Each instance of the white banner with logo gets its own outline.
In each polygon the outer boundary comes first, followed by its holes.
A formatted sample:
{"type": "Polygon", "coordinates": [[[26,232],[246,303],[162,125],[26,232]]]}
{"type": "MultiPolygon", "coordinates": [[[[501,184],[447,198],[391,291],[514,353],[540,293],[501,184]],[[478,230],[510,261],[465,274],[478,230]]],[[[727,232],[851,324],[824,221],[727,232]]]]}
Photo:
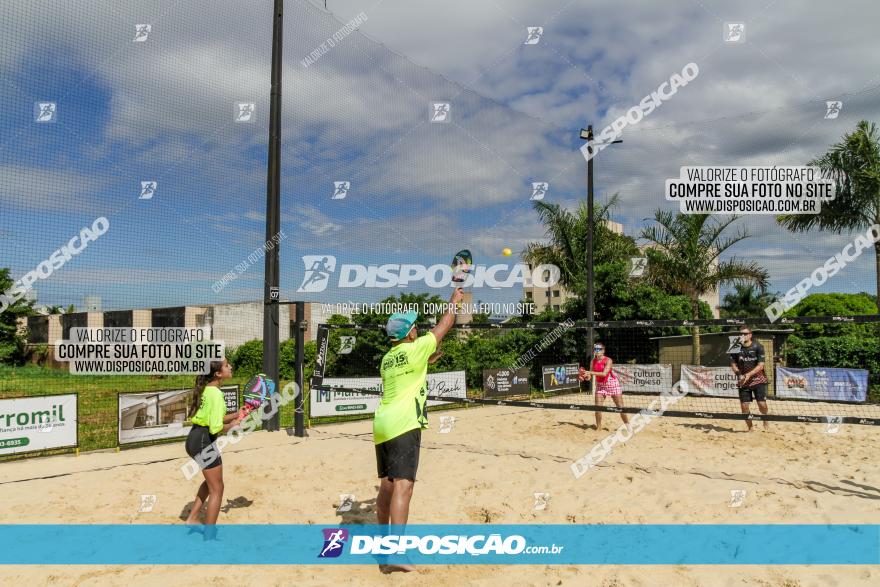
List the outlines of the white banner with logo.
{"type": "Polygon", "coordinates": [[[612,370],[617,375],[623,392],[666,392],[672,388],[672,364],[627,364],[615,363],[612,370]]]}
{"type": "MultiPolygon", "coordinates": [[[[189,389],[167,390],[118,394],[118,444],[125,444],[187,437],[192,426],[188,423],[188,416],[193,390],[189,389]]],[[[228,414],[236,410],[238,403],[238,385],[226,385],[219,388],[223,392],[228,414]]]]}
{"type": "MultiPolygon", "coordinates": [[[[349,414],[374,414],[381,397],[348,392],[312,390],[310,394],[310,417],[335,416],[349,414]]],[[[453,398],[466,397],[466,380],[464,371],[427,374],[428,396],[445,396],[453,398]]],[[[382,392],[381,377],[338,377],[323,378],[322,385],[348,389],[363,389],[382,392]]],[[[441,405],[448,402],[430,400],[428,406],[441,405]]]]}
{"type": "Polygon", "coordinates": [[[681,369],[681,380],[689,385],[689,394],[705,395],[725,397],[738,397],[738,377],[730,367],[711,367],[688,365],[682,364],[681,369]]]}
{"type": "Polygon", "coordinates": [[[20,453],[50,449],[74,447],[78,446],[77,423],[77,394],[28,397],[0,400],[0,455],[20,453]]]}

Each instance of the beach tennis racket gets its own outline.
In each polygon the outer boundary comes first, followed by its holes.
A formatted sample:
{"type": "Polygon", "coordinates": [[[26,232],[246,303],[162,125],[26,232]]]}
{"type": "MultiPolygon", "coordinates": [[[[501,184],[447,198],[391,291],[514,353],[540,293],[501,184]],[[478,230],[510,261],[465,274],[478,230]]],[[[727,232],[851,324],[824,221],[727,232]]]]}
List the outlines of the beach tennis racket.
{"type": "Polygon", "coordinates": [[[466,281],[467,277],[472,271],[474,266],[472,256],[470,250],[464,249],[456,253],[451,264],[452,274],[452,282],[456,284],[460,284],[466,281]]]}
{"type": "Polygon", "coordinates": [[[240,419],[244,419],[253,411],[259,408],[275,391],[275,382],[265,374],[261,373],[252,377],[245,385],[242,395],[243,406],[239,412],[240,419]]]}

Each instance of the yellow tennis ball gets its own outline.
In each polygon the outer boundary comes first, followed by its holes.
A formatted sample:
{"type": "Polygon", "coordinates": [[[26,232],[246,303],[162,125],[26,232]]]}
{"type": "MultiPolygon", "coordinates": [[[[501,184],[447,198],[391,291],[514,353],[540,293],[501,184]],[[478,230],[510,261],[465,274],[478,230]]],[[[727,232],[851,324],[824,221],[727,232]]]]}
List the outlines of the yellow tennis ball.
{"type": "Polygon", "coordinates": [[[512,253],[511,249],[509,248],[504,248],[502,252],[504,256],[510,256],[512,253]]]}

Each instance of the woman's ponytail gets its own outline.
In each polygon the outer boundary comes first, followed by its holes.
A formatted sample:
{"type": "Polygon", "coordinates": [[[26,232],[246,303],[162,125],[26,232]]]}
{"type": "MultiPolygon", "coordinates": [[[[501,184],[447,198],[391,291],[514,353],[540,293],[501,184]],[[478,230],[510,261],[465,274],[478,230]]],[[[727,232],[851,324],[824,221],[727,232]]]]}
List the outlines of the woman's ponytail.
{"type": "Polygon", "coordinates": [[[210,365],[210,373],[197,375],[195,382],[190,408],[189,418],[194,416],[198,410],[201,404],[202,394],[207,384],[216,378],[223,368],[223,361],[212,361],[210,365]]]}
{"type": "Polygon", "coordinates": [[[197,375],[191,401],[189,417],[193,417],[200,407],[201,403],[202,394],[210,379],[210,375],[200,374],[197,375]]]}

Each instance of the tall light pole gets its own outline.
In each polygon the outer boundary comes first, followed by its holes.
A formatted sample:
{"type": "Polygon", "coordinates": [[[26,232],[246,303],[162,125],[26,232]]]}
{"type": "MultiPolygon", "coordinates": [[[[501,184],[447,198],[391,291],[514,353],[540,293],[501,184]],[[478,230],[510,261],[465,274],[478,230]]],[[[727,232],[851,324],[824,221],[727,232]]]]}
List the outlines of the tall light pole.
{"type": "MultiPolygon", "coordinates": [[[[266,242],[272,242],[280,230],[280,136],[282,52],[283,26],[283,0],[274,0],[269,127],[266,221],[266,242]]],[[[279,307],[280,295],[279,272],[279,247],[277,242],[274,247],[266,251],[264,273],[263,371],[280,386],[279,375],[279,307]]],[[[264,430],[275,431],[280,430],[280,416],[277,412],[263,423],[264,430]]]]}
{"type": "MultiPolygon", "coordinates": [[[[593,345],[594,331],[592,324],[594,317],[594,262],[593,251],[594,229],[594,173],[593,169],[594,151],[594,145],[600,144],[594,141],[593,129],[592,125],[588,125],[587,129],[581,129],[580,138],[587,141],[587,148],[589,156],[587,163],[587,206],[588,220],[586,250],[587,272],[587,319],[591,324],[588,330],[588,353],[593,345]]],[[[614,140],[604,144],[622,143],[622,140],[614,140]]]]}

